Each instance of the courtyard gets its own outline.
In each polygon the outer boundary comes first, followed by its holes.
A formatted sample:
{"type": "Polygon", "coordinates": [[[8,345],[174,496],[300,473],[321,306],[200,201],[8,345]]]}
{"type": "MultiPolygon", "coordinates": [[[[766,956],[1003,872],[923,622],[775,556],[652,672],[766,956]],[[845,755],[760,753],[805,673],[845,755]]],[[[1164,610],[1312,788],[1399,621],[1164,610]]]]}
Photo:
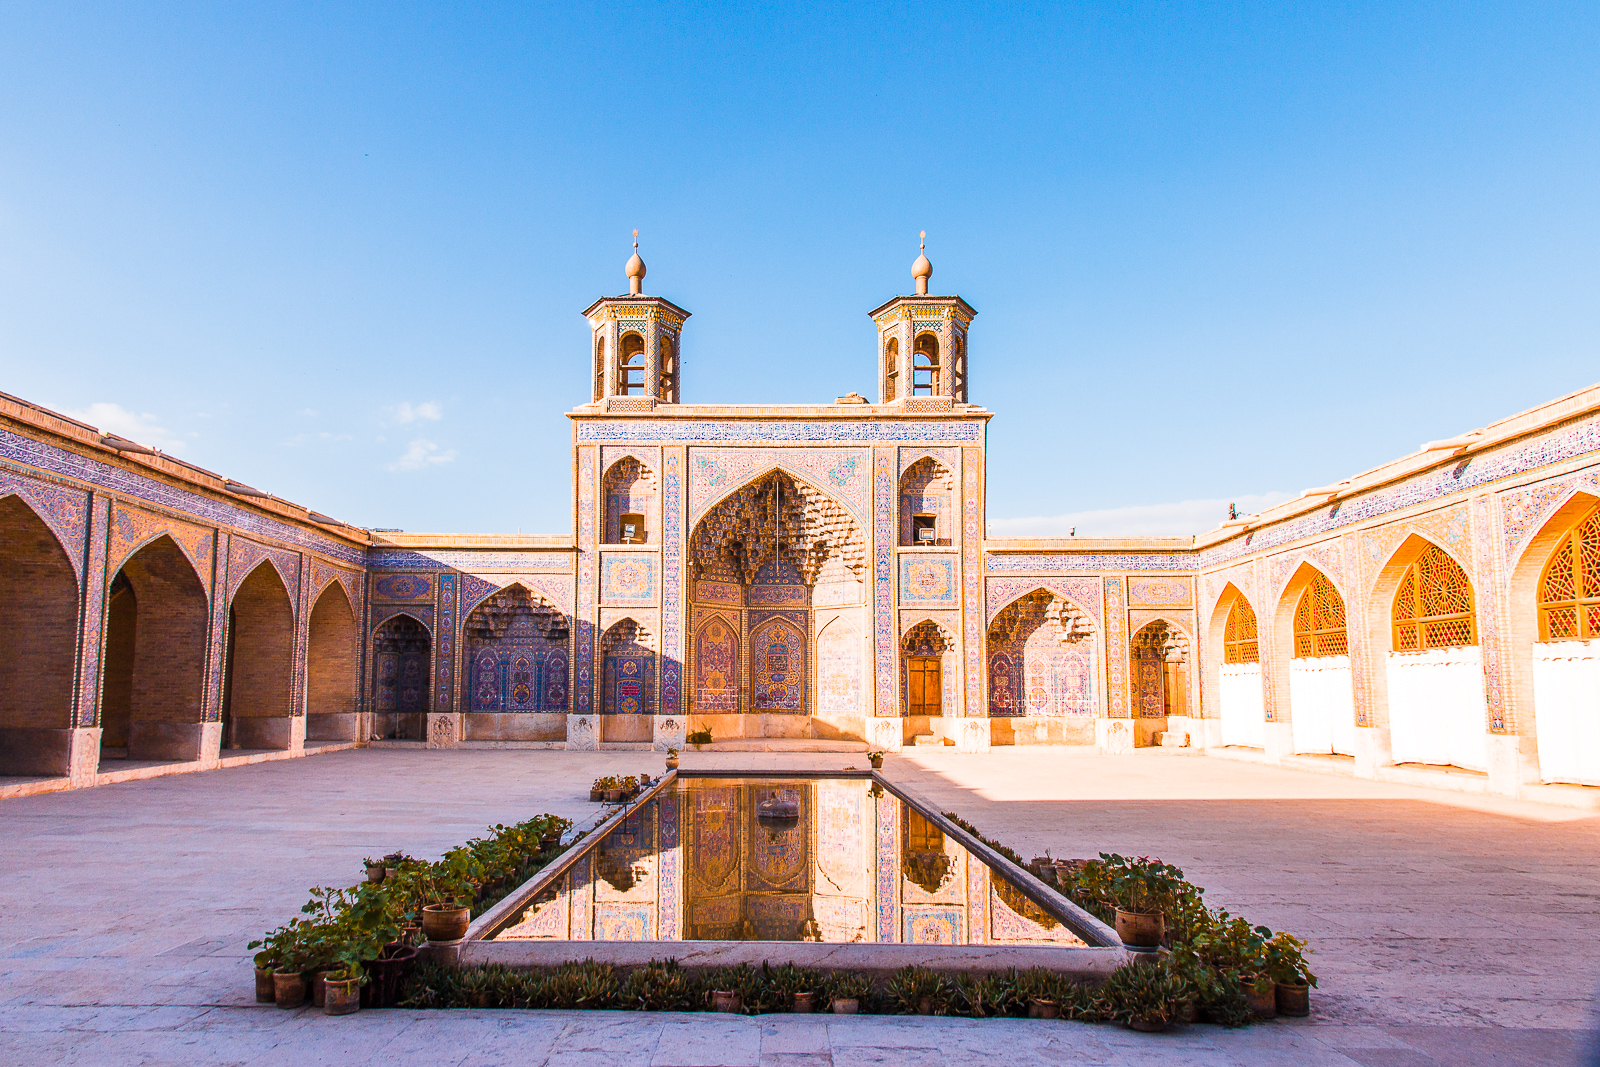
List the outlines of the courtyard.
{"type": "MultiPolygon", "coordinates": [[[[586,792],[594,776],[660,770],[658,754],[362,749],[5,801],[0,872],[0,1063],[250,1063],[792,1065],[965,1062],[993,1058],[1025,1063],[1416,1065],[1573,1063],[1581,1047],[1600,970],[1600,946],[1593,936],[1600,820],[1579,813],[1145,749],[1123,758],[1036,747],[971,756],[930,750],[888,759],[885,773],[1027,855],[1088,856],[1102,850],[1156,855],[1182,867],[1216,905],[1310,938],[1321,983],[1310,1020],[1280,1020],[1235,1032],[1201,1024],[1154,1036],[1077,1023],[946,1018],[730,1016],[618,1013],[368,1011],[342,1019],[254,1003],[246,942],[298,910],[310,885],[355,882],[362,857],[398,848],[430,857],[493,824],[549,810],[587,823],[597,814],[586,792]]],[[[703,753],[686,756],[686,766],[754,769],[845,767],[862,759],[848,754],[703,753]]]]}

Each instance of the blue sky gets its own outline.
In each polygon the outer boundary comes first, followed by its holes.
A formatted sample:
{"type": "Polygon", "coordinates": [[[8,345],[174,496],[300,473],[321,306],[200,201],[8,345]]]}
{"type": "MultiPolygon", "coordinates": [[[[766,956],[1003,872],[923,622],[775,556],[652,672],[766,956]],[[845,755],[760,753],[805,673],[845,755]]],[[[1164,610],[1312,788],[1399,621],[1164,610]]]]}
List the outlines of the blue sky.
{"type": "Polygon", "coordinates": [[[959,292],[980,310],[971,334],[972,399],[991,408],[989,518],[995,533],[1195,532],[1215,526],[1228,499],[1253,503],[1327,482],[1600,380],[1600,6],[1464,4],[708,5],[2,5],[0,17],[0,390],[82,416],[212,470],[359,524],[416,530],[563,533],[570,529],[568,409],[587,399],[587,333],[579,312],[599,295],[624,291],[630,229],[640,228],[648,290],[688,307],[683,391],[686,402],[809,402],[874,388],[871,308],[909,287],[918,229],[927,229],[935,292],[959,292]]]}

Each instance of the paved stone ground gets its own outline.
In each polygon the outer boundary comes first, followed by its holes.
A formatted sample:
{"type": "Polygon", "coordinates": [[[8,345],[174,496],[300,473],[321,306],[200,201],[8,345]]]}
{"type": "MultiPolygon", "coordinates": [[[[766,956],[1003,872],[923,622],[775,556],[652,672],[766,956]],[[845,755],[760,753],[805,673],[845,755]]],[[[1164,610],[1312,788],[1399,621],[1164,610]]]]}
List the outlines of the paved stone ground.
{"type": "MultiPolygon", "coordinates": [[[[1157,1036],[1083,1024],[990,1020],[521,1012],[366,1012],[340,1019],[255,1005],[245,942],[298,909],[309,885],[354,882],[361,858],[399,848],[432,856],[490,825],[545,810],[590,819],[587,784],[595,775],[656,769],[658,757],[631,753],[356,751],[0,802],[0,1064],[514,1064],[745,1067],[942,1063],[1099,1064],[1518,1065],[1578,1063],[1599,969],[1600,820],[1574,813],[1157,751],[1110,759],[1055,749],[1015,749],[976,757],[935,750],[889,759],[888,774],[1026,854],[1152,853],[1183,867],[1216,904],[1312,937],[1322,981],[1313,1018],[1230,1031],[1200,1025],[1157,1036]]],[[[860,756],[689,755],[686,764],[724,767],[845,766],[860,756]]]]}

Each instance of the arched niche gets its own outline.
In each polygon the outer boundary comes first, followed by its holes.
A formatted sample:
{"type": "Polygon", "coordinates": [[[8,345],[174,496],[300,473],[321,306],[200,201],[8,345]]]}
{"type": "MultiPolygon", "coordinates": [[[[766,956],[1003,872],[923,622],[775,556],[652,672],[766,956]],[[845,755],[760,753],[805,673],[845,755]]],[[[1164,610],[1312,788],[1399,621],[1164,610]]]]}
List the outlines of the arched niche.
{"type": "Polygon", "coordinates": [[[431,707],[432,637],[430,628],[421,620],[407,613],[400,613],[383,620],[374,632],[372,652],[373,662],[373,688],[374,736],[394,740],[427,740],[427,714],[431,707]]]}
{"type": "Polygon", "coordinates": [[[565,716],[571,702],[571,621],[563,612],[520,582],[513,582],[482,600],[467,615],[463,629],[463,684],[464,738],[469,740],[556,741],[565,739],[565,716]]]}
{"type": "Polygon", "coordinates": [[[238,586],[230,602],[222,697],[222,747],[252,750],[289,749],[292,743],[295,618],[287,587],[270,560],[262,560],[238,586]]]}
{"type": "Polygon", "coordinates": [[[1155,745],[1163,733],[1185,725],[1190,715],[1191,699],[1189,680],[1190,642],[1188,635],[1174,623],[1165,619],[1156,619],[1142,626],[1130,639],[1130,684],[1133,698],[1135,746],[1155,745]]]}
{"type": "Polygon", "coordinates": [[[953,544],[953,536],[958,520],[953,504],[955,493],[955,479],[952,471],[935,457],[925,456],[909,466],[899,480],[899,542],[904,547],[947,547],[953,544]]]}
{"type": "Polygon", "coordinates": [[[1387,743],[1378,751],[1381,762],[1453,765],[1480,771],[1487,770],[1487,714],[1476,595],[1468,569],[1446,547],[1415,532],[1405,538],[1379,570],[1367,600],[1367,647],[1371,648],[1369,694],[1375,723],[1387,732],[1387,743]]]}
{"type": "Polygon", "coordinates": [[[1265,749],[1266,741],[1264,679],[1260,655],[1259,620],[1249,600],[1237,586],[1230,582],[1220,595],[1211,615],[1208,646],[1218,651],[1215,661],[1206,665],[1207,672],[1216,679],[1215,691],[1218,695],[1218,737],[1220,744],[1265,749]]]}
{"type": "Polygon", "coordinates": [[[0,658],[0,775],[57,776],[69,773],[79,600],[77,575],[64,548],[46,522],[19,495],[0,497],[0,634],[4,635],[5,649],[0,658]]]}
{"type": "Polygon", "coordinates": [[[1299,564],[1276,604],[1271,621],[1275,640],[1270,642],[1272,661],[1268,676],[1276,694],[1277,719],[1289,721],[1292,746],[1295,753],[1355,756],[1356,734],[1353,672],[1349,651],[1350,641],[1349,614],[1345,596],[1329,576],[1308,562],[1299,564]]]}
{"type": "Polygon", "coordinates": [[[601,716],[601,740],[608,742],[650,742],[653,738],[653,716],[656,712],[659,680],[655,634],[630,616],[617,621],[604,632],[601,639],[602,667],[601,716]]]}
{"type": "Polygon", "coordinates": [[[306,735],[308,741],[360,741],[357,701],[360,649],[355,613],[341,581],[333,580],[318,595],[309,618],[307,644],[306,735]]]}
{"type": "Polygon", "coordinates": [[[1600,604],[1600,496],[1576,491],[1544,522],[1512,566],[1508,597],[1512,724],[1517,739],[1523,781],[1600,785],[1600,604]]]}
{"type": "Polygon", "coordinates": [[[209,605],[208,591],[187,556],[169,535],[161,535],[138,549],[123,564],[109,587],[102,690],[102,769],[108,759],[193,761],[201,758],[209,605]]]}
{"type": "Polygon", "coordinates": [[[1099,711],[1097,633],[1092,617],[1075,603],[1046,588],[1039,588],[1020,596],[998,612],[988,626],[985,670],[992,744],[1009,744],[1049,742],[1082,744],[1094,741],[1094,720],[1099,711]]]}
{"type": "Polygon", "coordinates": [[[639,544],[654,543],[659,537],[659,493],[655,472],[645,463],[633,456],[624,456],[610,465],[602,480],[602,493],[604,544],[639,544]]]}

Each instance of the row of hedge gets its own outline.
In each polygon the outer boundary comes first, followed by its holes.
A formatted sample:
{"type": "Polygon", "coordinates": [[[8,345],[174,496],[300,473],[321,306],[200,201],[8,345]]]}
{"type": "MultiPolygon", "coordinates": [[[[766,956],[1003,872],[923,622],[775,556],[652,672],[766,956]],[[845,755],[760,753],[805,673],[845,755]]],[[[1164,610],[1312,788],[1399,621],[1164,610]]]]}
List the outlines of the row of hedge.
{"type": "MultiPolygon", "coordinates": [[[[950,975],[911,965],[878,982],[856,971],[807,969],[793,964],[725,967],[694,974],[667,958],[628,971],[596,961],[570,962],[549,970],[522,970],[498,964],[458,968],[423,965],[413,971],[404,988],[398,1006],[424,1009],[469,1008],[672,1011],[713,1011],[713,993],[734,993],[744,1014],[791,1012],[795,994],[810,992],[816,1011],[828,1011],[836,1000],[855,1000],[861,1013],[958,1015],[976,1018],[1028,1016],[1047,1004],[1051,1016],[1082,1021],[1114,1021],[1160,1029],[1182,1014],[1189,991],[1164,960],[1125,966],[1100,985],[1086,985],[1061,974],[1042,969],[950,975]]],[[[1244,1025],[1248,1011],[1213,1017],[1225,1025],[1244,1025]]]]}

